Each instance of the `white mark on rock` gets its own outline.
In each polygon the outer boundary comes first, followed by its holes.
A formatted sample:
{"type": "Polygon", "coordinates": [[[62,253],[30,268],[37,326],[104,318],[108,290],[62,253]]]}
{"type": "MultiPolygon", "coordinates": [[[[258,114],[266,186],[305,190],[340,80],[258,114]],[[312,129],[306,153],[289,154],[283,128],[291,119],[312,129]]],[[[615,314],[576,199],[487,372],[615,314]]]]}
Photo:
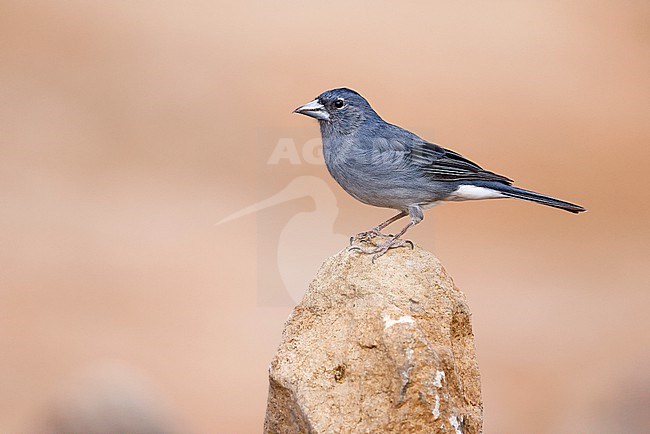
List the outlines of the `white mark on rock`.
{"type": "Polygon", "coordinates": [[[436,370],[436,374],[434,379],[434,383],[433,383],[435,387],[440,388],[442,387],[442,381],[446,380],[445,379],[445,372],[440,370],[436,370]]]}
{"type": "Polygon", "coordinates": [[[455,430],[455,433],[458,434],[463,434],[461,429],[460,428],[460,423],[457,418],[456,415],[453,415],[449,417],[449,421],[452,426],[455,430]]]}
{"type": "Polygon", "coordinates": [[[407,362],[404,368],[400,371],[404,385],[408,384],[409,380],[410,372],[412,368],[412,363],[414,351],[411,347],[406,349],[407,362]]]}
{"type": "Polygon", "coordinates": [[[438,419],[440,415],[440,398],[438,394],[436,394],[435,397],[435,404],[432,410],[432,413],[434,417],[434,420],[438,419]]]}
{"type": "Polygon", "coordinates": [[[389,315],[384,313],[383,317],[384,323],[384,329],[386,329],[391,327],[397,324],[408,324],[413,323],[415,322],[413,318],[411,316],[407,315],[401,316],[399,319],[395,320],[391,319],[389,315]]]}

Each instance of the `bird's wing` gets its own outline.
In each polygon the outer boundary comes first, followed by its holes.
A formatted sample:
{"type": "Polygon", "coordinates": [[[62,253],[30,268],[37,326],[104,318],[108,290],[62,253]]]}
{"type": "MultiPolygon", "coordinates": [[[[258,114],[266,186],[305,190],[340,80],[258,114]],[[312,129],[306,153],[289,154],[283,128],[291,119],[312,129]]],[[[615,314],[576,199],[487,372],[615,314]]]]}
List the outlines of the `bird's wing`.
{"type": "Polygon", "coordinates": [[[407,162],[421,167],[425,173],[436,180],[443,181],[480,180],[501,182],[509,185],[513,181],[506,177],[483,169],[477,164],[471,161],[459,154],[435,144],[423,141],[410,147],[407,157],[407,162]]]}

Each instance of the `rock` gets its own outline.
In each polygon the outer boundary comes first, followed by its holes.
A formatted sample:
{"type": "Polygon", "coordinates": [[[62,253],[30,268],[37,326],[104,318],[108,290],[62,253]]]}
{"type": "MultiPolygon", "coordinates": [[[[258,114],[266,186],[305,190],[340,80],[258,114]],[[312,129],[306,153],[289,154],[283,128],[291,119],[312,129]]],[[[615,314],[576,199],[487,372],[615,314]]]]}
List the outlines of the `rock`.
{"type": "Polygon", "coordinates": [[[482,406],[479,369],[476,361],[470,311],[464,296],[435,257],[422,249],[395,248],[372,263],[371,256],[345,250],[328,259],[321,267],[300,304],[296,307],[286,323],[279,349],[270,366],[270,385],[264,432],[273,433],[480,433],[482,429],[482,406]]]}

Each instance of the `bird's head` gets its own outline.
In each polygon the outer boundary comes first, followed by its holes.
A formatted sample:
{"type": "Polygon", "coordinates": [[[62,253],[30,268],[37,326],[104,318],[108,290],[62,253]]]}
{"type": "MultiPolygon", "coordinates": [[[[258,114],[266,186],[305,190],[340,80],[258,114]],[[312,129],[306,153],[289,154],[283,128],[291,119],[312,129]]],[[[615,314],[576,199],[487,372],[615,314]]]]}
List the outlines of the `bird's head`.
{"type": "Polygon", "coordinates": [[[327,124],[331,128],[343,134],[350,134],[362,125],[364,121],[379,118],[368,102],[356,91],[346,88],[339,88],[330,90],[324,92],[312,101],[297,108],[294,112],[315,118],[322,124],[327,124]]]}

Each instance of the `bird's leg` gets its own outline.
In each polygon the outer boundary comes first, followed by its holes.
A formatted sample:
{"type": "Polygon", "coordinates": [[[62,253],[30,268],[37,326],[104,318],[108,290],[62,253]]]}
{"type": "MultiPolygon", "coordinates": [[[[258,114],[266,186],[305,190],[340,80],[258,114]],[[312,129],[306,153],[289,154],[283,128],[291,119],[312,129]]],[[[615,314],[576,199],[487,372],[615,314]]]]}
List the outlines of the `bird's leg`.
{"type": "Polygon", "coordinates": [[[362,232],[351,238],[351,244],[354,239],[365,240],[369,240],[380,235],[381,235],[381,230],[388,226],[394,222],[409,214],[405,211],[401,211],[400,213],[394,216],[380,224],[375,227],[369,231],[365,232],[362,232]]]}
{"type": "Polygon", "coordinates": [[[370,232],[378,234],[382,231],[381,230],[400,219],[408,215],[408,212],[404,211],[401,211],[400,213],[394,216],[372,229],[370,232]]]}
{"type": "Polygon", "coordinates": [[[408,230],[411,227],[423,220],[423,214],[422,209],[418,206],[414,205],[409,207],[410,222],[398,233],[385,243],[377,245],[374,249],[363,249],[358,246],[353,246],[349,248],[352,250],[358,250],[363,253],[368,254],[373,254],[372,262],[373,262],[379,257],[386,253],[389,249],[393,248],[402,247],[408,245],[413,249],[413,242],[406,240],[400,240],[400,237],[404,235],[408,230]]]}

